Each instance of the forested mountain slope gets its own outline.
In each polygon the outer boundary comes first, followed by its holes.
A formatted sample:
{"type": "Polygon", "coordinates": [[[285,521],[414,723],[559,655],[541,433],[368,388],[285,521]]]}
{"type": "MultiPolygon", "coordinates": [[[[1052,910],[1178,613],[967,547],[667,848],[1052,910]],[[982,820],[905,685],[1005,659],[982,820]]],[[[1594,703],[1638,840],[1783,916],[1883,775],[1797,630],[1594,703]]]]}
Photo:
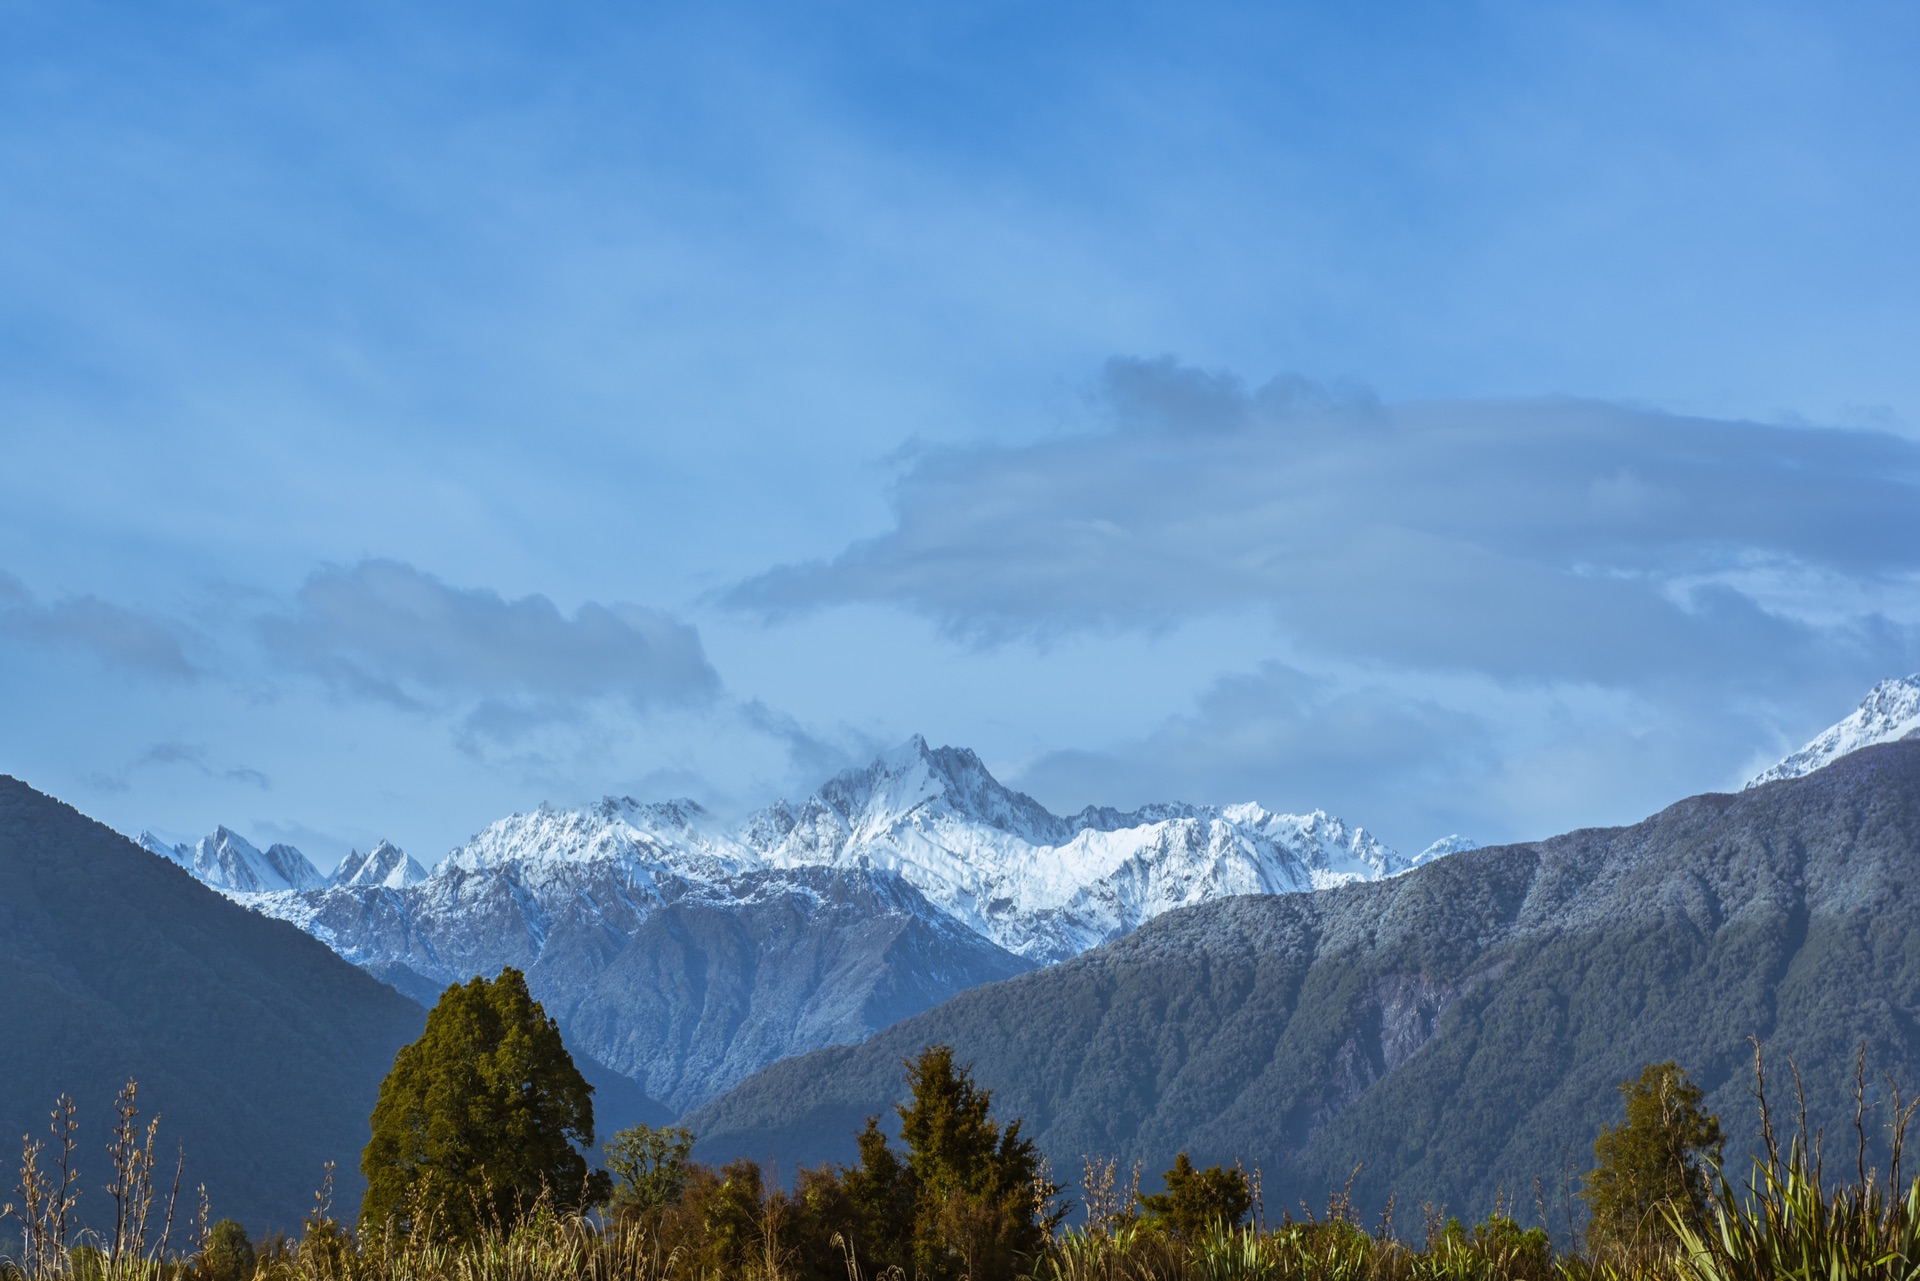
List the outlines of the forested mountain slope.
{"type": "Polygon", "coordinates": [[[1871,746],[1807,777],[1683,801],[1632,827],[1578,831],[1541,842],[1463,852],[1388,880],[1304,894],[1236,898],[1168,913],[1127,937],[1060,965],[967,993],[854,1046],[829,1049],[772,1066],[687,1118],[709,1160],[740,1153],[797,1164],[851,1156],[854,1128],[901,1096],[901,1059],[929,1043],[950,1043],[994,1092],[997,1111],[1022,1117],[1058,1172],[1078,1172],[1083,1153],[1142,1160],[1154,1171],[1188,1148],[1200,1163],[1239,1158],[1262,1167],[1270,1208],[1320,1201],[1357,1166],[1356,1198],[1376,1207],[1395,1189],[1403,1207],[1430,1200],[1478,1214],[1501,1188],[1530,1202],[1534,1178],[1586,1163],[1596,1128],[1618,1116],[1614,1085],[1648,1061],[1677,1058],[1692,1071],[1739,1144],[1752,1132],[1749,1034],[1763,1037],[1784,1080],[1788,1055],[1802,1067],[1815,1120],[1850,1129],[1853,1053],[1863,1039],[1871,1065],[1920,1086],[1920,741],[1871,746]]]}
{"type": "MultiPolygon", "coordinates": [[[[251,1225],[295,1229],[330,1161],[337,1162],[336,1199],[350,1214],[360,1197],[358,1165],[378,1087],[398,1047],[419,1033],[425,1015],[418,1005],[344,961],[295,927],[243,909],[93,820],[12,778],[0,776],[0,1047],[0,1132],[11,1164],[20,1136],[46,1137],[49,1111],[59,1093],[71,1093],[79,1103],[83,1217],[111,1213],[101,1186],[108,1176],[105,1150],[115,1092],[131,1076],[138,1077],[142,1110],[162,1113],[163,1177],[171,1179],[176,1140],[185,1147],[185,1197],[204,1181],[215,1212],[251,1225]]],[[[193,1213],[191,1199],[182,1202],[181,1224],[193,1213]]]]}

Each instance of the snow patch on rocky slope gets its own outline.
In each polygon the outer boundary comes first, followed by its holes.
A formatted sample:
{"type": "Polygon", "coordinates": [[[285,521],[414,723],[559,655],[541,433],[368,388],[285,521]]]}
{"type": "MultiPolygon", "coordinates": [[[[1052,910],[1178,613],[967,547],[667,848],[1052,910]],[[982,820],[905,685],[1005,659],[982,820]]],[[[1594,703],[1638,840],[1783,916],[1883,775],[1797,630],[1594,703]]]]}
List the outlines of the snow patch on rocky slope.
{"type": "Polygon", "coordinates": [[[1920,736],[1920,673],[1909,677],[1884,680],[1874,687],[1854,712],[1816,737],[1806,745],[1749,781],[1748,789],[1781,779],[1800,777],[1828,765],[1842,756],[1871,745],[1920,736]]]}

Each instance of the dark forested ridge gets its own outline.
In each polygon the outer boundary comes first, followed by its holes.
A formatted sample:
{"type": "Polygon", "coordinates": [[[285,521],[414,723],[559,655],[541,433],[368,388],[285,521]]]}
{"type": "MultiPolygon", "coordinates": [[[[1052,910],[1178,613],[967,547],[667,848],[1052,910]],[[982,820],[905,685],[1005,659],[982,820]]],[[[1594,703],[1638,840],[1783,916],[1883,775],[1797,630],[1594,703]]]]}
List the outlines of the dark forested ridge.
{"type": "Polygon", "coordinates": [[[855,1127],[899,1098],[902,1059],[929,1043],[950,1043],[994,1094],[999,1114],[1023,1116],[1057,1171],[1078,1171],[1082,1154],[1105,1154],[1163,1169],[1184,1148],[1200,1163],[1239,1158],[1262,1167],[1270,1206],[1321,1199],[1359,1164],[1356,1200],[1438,1201],[1477,1214],[1502,1190],[1531,1202],[1534,1178],[1584,1164],[1598,1126],[1618,1118],[1614,1085],[1651,1061],[1675,1058],[1690,1069],[1739,1146],[1753,1131],[1749,1035],[1762,1037],[1784,1083],[1789,1055],[1802,1067],[1814,1120],[1850,1134],[1853,1054],[1864,1039],[1870,1065],[1920,1086],[1920,742],[1870,747],[1806,778],[1683,801],[1639,824],[1454,855],[1390,881],[1320,893],[1235,899],[1176,911],[1076,960],[964,994],[852,1047],[828,1049],[772,1066],[685,1119],[703,1138],[701,1156],[776,1158],[782,1167],[851,1155],[855,1127]]]}
{"type": "MultiPolygon", "coordinates": [[[[359,1161],[373,1104],[398,1047],[417,1036],[441,987],[403,971],[373,978],[295,927],[242,908],[109,829],[11,777],[0,776],[0,1145],[0,1162],[12,1163],[21,1135],[46,1139],[52,1103],[64,1091],[80,1104],[80,1167],[90,1187],[104,1181],[112,1099],[129,1077],[138,1078],[143,1112],[162,1112],[162,1147],[185,1146],[187,1193],[205,1182],[214,1212],[255,1226],[294,1227],[311,1205],[328,1160],[336,1162],[335,1202],[350,1217],[362,1191],[359,1161]]],[[[603,1135],[636,1122],[663,1123],[674,1115],[629,1078],[576,1049],[574,1059],[594,1090],[596,1130],[603,1135]]],[[[103,1195],[82,1199],[82,1215],[108,1209],[103,1195]]]]}
{"type": "Polygon", "coordinates": [[[344,961],[300,930],[237,906],[98,823],[10,777],[0,776],[0,1133],[10,1166],[22,1134],[43,1138],[55,1096],[70,1092],[79,1103],[83,1217],[112,1212],[99,1188],[108,1175],[105,1153],[114,1093],[132,1075],[139,1079],[142,1110],[162,1113],[163,1178],[171,1180],[176,1139],[186,1148],[186,1197],[204,1181],[216,1215],[291,1229],[310,1206],[327,1160],[338,1163],[336,1199],[351,1209],[360,1195],[358,1164],[378,1087],[399,1046],[420,1033],[422,1008],[344,961]]]}

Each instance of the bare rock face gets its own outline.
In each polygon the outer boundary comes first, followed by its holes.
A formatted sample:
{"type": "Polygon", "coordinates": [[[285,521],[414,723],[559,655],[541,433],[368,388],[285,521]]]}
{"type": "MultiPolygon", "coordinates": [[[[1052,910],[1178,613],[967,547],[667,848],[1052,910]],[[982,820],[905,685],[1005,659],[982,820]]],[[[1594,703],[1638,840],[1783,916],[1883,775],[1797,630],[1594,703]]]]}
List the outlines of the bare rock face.
{"type": "Polygon", "coordinates": [[[1045,970],[963,995],[854,1045],[770,1066],[688,1117],[707,1159],[775,1152],[785,1166],[852,1157],[854,1127],[901,1098],[900,1061],[930,1043],[948,1044],[1061,1170],[1092,1154],[1163,1169],[1184,1149],[1199,1163],[1239,1160],[1262,1169],[1268,1205],[1318,1204],[1350,1178],[1361,1205],[1440,1203],[1465,1216],[1584,1162],[1597,1128],[1618,1119],[1617,1084],[1650,1062],[1679,1059],[1728,1126],[1730,1160],[1754,1134],[1749,1036],[1761,1037],[1782,1073],[1789,1056],[1800,1066],[1814,1123],[1851,1133],[1853,1056],[1863,1043],[1872,1069],[1920,1087],[1920,740],[1870,746],[1811,774],[1735,794],[1693,797],[1631,827],[1579,831],[1537,843],[1462,851],[1390,879],[1305,894],[1237,897],[1166,913],[1122,939],[1045,970]]]}
{"type": "Polygon", "coordinates": [[[682,1111],[725,1091],[767,1063],[824,1045],[851,1043],[962,991],[1024,972],[1032,966],[933,910],[916,890],[895,874],[857,869],[808,868],[747,874],[718,893],[698,886],[666,903],[640,922],[623,944],[602,950],[603,936],[581,933],[549,942],[528,978],[578,1045],[639,1083],[647,1093],[682,1111]]]}

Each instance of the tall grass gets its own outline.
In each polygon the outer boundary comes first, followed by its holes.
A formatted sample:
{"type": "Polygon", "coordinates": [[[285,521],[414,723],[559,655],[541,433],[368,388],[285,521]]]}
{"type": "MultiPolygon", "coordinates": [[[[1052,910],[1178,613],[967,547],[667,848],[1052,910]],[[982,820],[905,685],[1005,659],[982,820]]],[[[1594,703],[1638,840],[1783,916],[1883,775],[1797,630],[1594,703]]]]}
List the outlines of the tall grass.
{"type": "MultiPolygon", "coordinates": [[[[1060,1236],[1022,1274],[1038,1281],[1559,1281],[1721,1281],[1734,1278],[1863,1279],[1920,1277],[1920,1182],[1910,1189],[1897,1212],[1871,1207],[1875,1223],[1893,1219],[1897,1230],[1860,1236],[1857,1188],[1835,1189],[1823,1201],[1810,1183],[1790,1178],[1758,1185],[1770,1199],[1751,1213],[1747,1200],[1724,1188],[1712,1239],[1694,1234],[1669,1256],[1620,1261],[1552,1253],[1505,1229],[1447,1234],[1418,1245],[1370,1233],[1343,1220],[1217,1229],[1191,1242],[1177,1241],[1135,1223],[1099,1235],[1079,1229],[1060,1236]]],[[[826,1275],[868,1281],[845,1257],[809,1260],[783,1258],[773,1250],[727,1273],[711,1268],[682,1250],[668,1251],[646,1230],[540,1208],[510,1224],[488,1226],[471,1240],[455,1242],[427,1232],[360,1240],[335,1223],[310,1224],[302,1237],[268,1245],[249,1278],[219,1278],[197,1254],[113,1257],[89,1246],[0,1267],[14,1281],[793,1281],[826,1275]]]]}
{"type": "MultiPolygon", "coordinates": [[[[1127,1187],[1112,1163],[1089,1163],[1084,1188],[1085,1225],[1058,1235],[1017,1274],[1036,1281],[1811,1281],[1920,1281],[1920,1179],[1903,1180],[1901,1165],[1907,1126],[1918,1105],[1893,1098],[1891,1163],[1885,1175],[1869,1167],[1864,1070],[1856,1072],[1856,1156],[1844,1178],[1834,1179],[1825,1165],[1820,1134],[1808,1132],[1802,1095],[1798,1130],[1783,1147],[1776,1139],[1763,1066],[1755,1054],[1764,1150],[1743,1181],[1717,1171],[1703,1222],[1672,1212],[1673,1244],[1622,1257],[1555,1251],[1545,1232],[1499,1212],[1473,1227],[1429,1213],[1423,1241],[1404,1241],[1392,1231],[1391,1211],[1372,1231],[1361,1224],[1344,1192],[1335,1193],[1324,1216],[1214,1228],[1181,1240],[1139,1218],[1138,1172],[1127,1187]]],[[[123,1095],[113,1140],[112,1229],[92,1234],[75,1229],[74,1119],[70,1101],[55,1109],[53,1146],[26,1145],[18,1203],[5,1207],[20,1228],[16,1257],[0,1263],[0,1281],[912,1281],[896,1270],[878,1277],[863,1275],[851,1242],[836,1234],[828,1247],[794,1248],[786,1227],[792,1202],[771,1185],[731,1262],[719,1265],[698,1236],[556,1209],[544,1201],[511,1221],[485,1221],[474,1236],[456,1240],[423,1215],[414,1231],[356,1235],[333,1217],[323,1190],[298,1237],[270,1239],[243,1276],[210,1252],[205,1197],[190,1222],[177,1218],[178,1163],[164,1199],[155,1179],[154,1127],[139,1127],[131,1086],[123,1095]]],[[[1014,1281],[981,1275],[967,1281],[1014,1281]]]]}

